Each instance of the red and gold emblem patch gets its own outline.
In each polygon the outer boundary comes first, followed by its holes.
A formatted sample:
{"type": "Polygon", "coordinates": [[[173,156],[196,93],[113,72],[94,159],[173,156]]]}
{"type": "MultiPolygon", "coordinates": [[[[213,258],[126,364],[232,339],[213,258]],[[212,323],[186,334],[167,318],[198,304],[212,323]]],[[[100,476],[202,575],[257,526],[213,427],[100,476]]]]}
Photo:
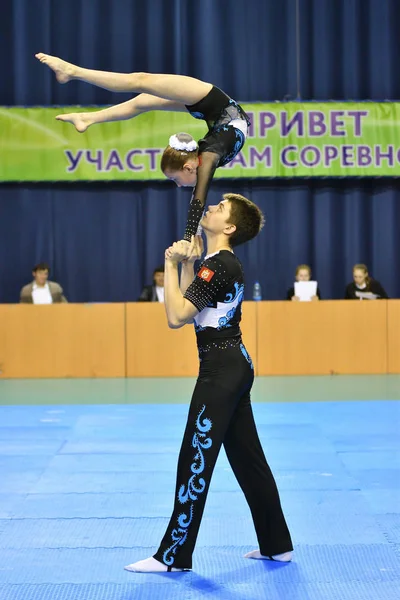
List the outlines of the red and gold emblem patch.
{"type": "Polygon", "coordinates": [[[215,274],[215,272],[210,269],[206,267],[202,267],[198,273],[198,276],[205,281],[210,282],[210,281],[215,274]]]}

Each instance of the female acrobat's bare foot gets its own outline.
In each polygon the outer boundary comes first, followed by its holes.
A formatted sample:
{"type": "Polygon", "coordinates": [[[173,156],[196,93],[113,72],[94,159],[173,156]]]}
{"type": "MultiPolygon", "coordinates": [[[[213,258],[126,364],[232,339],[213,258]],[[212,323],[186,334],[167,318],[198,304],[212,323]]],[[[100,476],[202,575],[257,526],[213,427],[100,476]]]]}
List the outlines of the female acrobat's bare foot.
{"type": "Polygon", "coordinates": [[[77,70],[76,66],[61,59],[53,56],[42,53],[37,53],[35,56],[41,63],[46,64],[49,68],[53,70],[56,76],[58,82],[62,84],[66,83],[74,78],[76,70],[77,70]]]}
{"type": "Polygon", "coordinates": [[[91,123],[88,117],[89,113],[69,113],[67,114],[61,114],[56,116],[56,119],[62,121],[72,123],[75,127],[77,131],[81,133],[85,132],[91,123]]]}

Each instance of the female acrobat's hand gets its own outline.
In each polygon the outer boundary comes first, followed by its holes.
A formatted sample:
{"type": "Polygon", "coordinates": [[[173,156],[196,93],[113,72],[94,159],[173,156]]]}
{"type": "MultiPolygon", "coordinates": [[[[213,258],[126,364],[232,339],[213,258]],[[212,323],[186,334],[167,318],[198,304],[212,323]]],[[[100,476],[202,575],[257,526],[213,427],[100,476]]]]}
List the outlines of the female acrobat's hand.
{"type": "Polygon", "coordinates": [[[182,240],[177,242],[173,243],[173,245],[166,249],[165,254],[165,259],[177,264],[187,259],[189,255],[189,251],[192,244],[184,240],[182,240]]]}
{"type": "Polygon", "coordinates": [[[201,235],[195,235],[197,236],[192,236],[190,245],[188,249],[188,256],[184,262],[190,263],[194,263],[196,260],[200,260],[202,255],[204,251],[204,247],[203,240],[201,235]]]}

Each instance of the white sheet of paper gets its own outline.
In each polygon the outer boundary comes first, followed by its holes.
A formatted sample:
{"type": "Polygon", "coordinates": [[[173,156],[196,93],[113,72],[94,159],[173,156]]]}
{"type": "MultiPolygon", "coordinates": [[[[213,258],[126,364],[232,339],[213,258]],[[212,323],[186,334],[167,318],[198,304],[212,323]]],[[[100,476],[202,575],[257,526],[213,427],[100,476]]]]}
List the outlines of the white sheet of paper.
{"type": "Polygon", "coordinates": [[[294,284],[295,296],[299,297],[300,301],[311,301],[311,298],[316,295],[317,287],[317,281],[296,281],[294,284]]]}
{"type": "Polygon", "coordinates": [[[360,298],[360,300],[366,299],[367,300],[373,300],[379,298],[379,296],[370,292],[362,292],[356,291],[355,293],[358,298],[360,298]]]}

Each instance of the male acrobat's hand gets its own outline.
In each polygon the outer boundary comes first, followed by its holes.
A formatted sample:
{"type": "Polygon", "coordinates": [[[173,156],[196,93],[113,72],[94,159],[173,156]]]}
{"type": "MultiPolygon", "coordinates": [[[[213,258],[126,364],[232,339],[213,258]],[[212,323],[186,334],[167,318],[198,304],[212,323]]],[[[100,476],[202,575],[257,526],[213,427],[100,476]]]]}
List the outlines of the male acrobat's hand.
{"type": "Polygon", "coordinates": [[[192,236],[191,242],[181,240],[176,242],[165,251],[165,258],[175,263],[183,262],[188,263],[193,263],[201,258],[204,250],[203,242],[201,236],[192,236]]]}
{"type": "Polygon", "coordinates": [[[187,259],[189,255],[189,251],[192,244],[184,240],[173,243],[173,245],[166,249],[165,254],[165,259],[177,264],[178,263],[183,261],[187,259]]]}

